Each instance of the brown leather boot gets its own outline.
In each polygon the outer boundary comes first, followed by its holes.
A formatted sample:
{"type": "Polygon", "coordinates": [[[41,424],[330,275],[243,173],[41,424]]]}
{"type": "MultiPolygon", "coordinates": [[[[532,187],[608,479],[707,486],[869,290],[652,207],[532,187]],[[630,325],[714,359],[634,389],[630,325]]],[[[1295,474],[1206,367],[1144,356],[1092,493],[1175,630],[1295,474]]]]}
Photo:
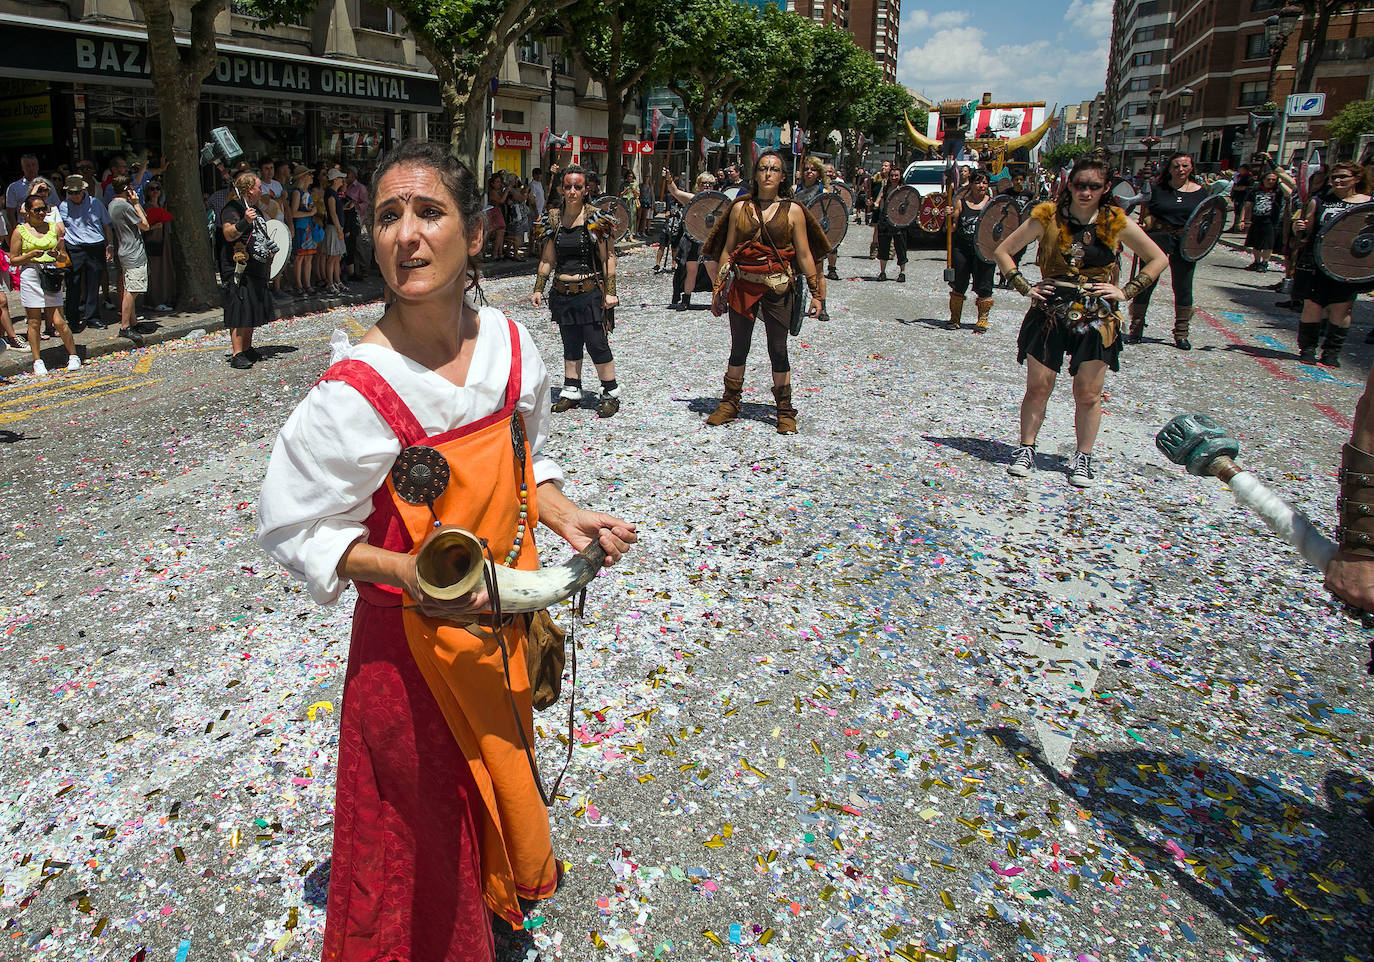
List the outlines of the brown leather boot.
{"type": "Polygon", "coordinates": [[[1175,321],[1173,331],[1173,336],[1176,347],[1181,350],[1191,350],[1192,346],[1188,338],[1189,334],[1190,320],[1193,313],[1193,306],[1175,306],[1175,321]]]}
{"type": "Polygon", "coordinates": [[[736,378],[726,375],[724,379],[725,388],[722,397],[716,409],[708,418],[706,424],[717,426],[727,423],[736,419],[739,415],[742,396],[743,376],[736,378]]]}
{"type": "Polygon", "coordinates": [[[994,303],[994,298],[990,297],[986,298],[976,298],[975,304],[977,312],[977,320],[973,330],[979,333],[987,333],[989,326],[989,315],[994,303]]]}
{"type": "Polygon", "coordinates": [[[950,317],[946,325],[947,329],[952,330],[960,330],[962,313],[966,299],[965,295],[951,292],[949,296],[949,303],[950,317]]]}
{"type": "Polygon", "coordinates": [[[785,385],[776,385],[772,388],[776,403],[777,423],[777,433],[787,435],[797,433],[796,410],[792,405],[792,389],[790,383],[785,385]]]}
{"type": "Polygon", "coordinates": [[[1137,344],[1141,343],[1145,326],[1146,306],[1132,303],[1129,309],[1130,323],[1125,342],[1129,344],[1137,344]]]}

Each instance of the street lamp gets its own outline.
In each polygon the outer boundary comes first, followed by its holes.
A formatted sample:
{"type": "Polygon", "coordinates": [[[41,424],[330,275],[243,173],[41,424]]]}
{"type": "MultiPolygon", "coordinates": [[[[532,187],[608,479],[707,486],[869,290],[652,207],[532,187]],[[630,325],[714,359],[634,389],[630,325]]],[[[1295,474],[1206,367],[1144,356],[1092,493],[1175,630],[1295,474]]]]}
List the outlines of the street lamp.
{"type": "MultiPolygon", "coordinates": [[[[543,35],[550,57],[550,106],[549,129],[551,137],[557,136],[556,114],[557,104],[557,95],[560,90],[573,91],[576,87],[562,87],[557,82],[557,62],[565,32],[561,24],[556,20],[552,20],[545,29],[543,35]]],[[[551,159],[553,147],[550,147],[549,154],[551,159]]]]}
{"type": "Polygon", "coordinates": [[[1150,117],[1147,136],[1142,142],[1146,148],[1146,153],[1143,173],[1148,174],[1154,147],[1160,142],[1160,138],[1156,136],[1155,129],[1159,103],[1163,93],[1163,87],[1156,85],[1149,90],[1149,103],[1150,117]]]}
{"type": "MultiPolygon", "coordinates": [[[[1270,55],[1270,63],[1267,77],[1264,104],[1273,102],[1273,90],[1277,67],[1289,37],[1295,29],[1302,15],[1302,9],[1290,4],[1285,6],[1276,14],[1269,16],[1265,21],[1265,37],[1270,55]]],[[[1257,142],[1256,153],[1263,153],[1267,151],[1272,133],[1273,115],[1265,122],[1263,132],[1257,142]]]]}
{"type": "Polygon", "coordinates": [[[1180,131],[1180,140],[1177,149],[1182,152],[1187,152],[1187,141],[1186,126],[1189,112],[1195,102],[1195,93],[1191,88],[1185,87],[1178,93],[1178,102],[1181,110],[1180,131]]]}

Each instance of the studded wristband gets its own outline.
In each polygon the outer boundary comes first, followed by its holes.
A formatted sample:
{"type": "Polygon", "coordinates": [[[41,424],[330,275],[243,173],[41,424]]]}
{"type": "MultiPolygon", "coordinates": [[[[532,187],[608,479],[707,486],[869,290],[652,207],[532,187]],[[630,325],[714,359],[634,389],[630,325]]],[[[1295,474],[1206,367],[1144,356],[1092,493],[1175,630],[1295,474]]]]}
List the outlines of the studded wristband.
{"type": "Polygon", "coordinates": [[[1029,296],[1032,287],[1019,270],[1007,274],[1007,279],[1020,294],[1024,296],[1029,296]]]}
{"type": "Polygon", "coordinates": [[[1141,272],[1131,279],[1127,284],[1122,286],[1121,290],[1126,300],[1132,300],[1155,283],[1155,279],[1143,272],[1141,272]]]}
{"type": "Polygon", "coordinates": [[[1342,448],[1341,468],[1339,472],[1340,492],[1337,504],[1339,521],[1337,540],[1341,550],[1368,557],[1374,557],[1374,455],[1363,451],[1347,443],[1342,448]]]}
{"type": "Polygon", "coordinates": [[[612,273],[605,278],[605,287],[604,296],[617,296],[617,283],[616,274],[612,273]]]}
{"type": "Polygon", "coordinates": [[[540,272],[536,274],[533,292],[538,294],[544,291],[547,284],[549,275],[545,273],[540,272]]]}

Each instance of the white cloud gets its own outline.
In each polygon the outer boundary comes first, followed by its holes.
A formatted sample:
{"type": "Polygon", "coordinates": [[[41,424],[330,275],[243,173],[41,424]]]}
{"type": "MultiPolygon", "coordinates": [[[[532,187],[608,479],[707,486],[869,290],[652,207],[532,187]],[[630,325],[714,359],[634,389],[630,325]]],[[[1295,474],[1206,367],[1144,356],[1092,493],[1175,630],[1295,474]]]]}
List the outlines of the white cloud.
{"type": "Polygon", "coordinates": [[[965,11],[953,10],[933,12],[922,9],[916,9],[907,12],[902,18],[900,27],[902,34],[909,30],[923,33],[932,30],[937,30],[961,25],[969,20],[970,14],[965,11]]]}
{"type": "Polygon", "coordinates": [[[1090,99],[1104,86],[1110,26],[1110,0],[1072,0],[1070,11],[1075,10],[1093,30],[1074,30],[1075,34],[1092,44],[1090,49],[1069,49],[1048,39],[989,46],[986,30],[960,22],[942,27],[935,26],[935,18],[923,11],[913,11],[911,18],[919,24],[923,19],[931,26],[909,30],[903,23],[897,81],[937,102],[943,98],[976,99],[989,90],[995,101],[1046,101],[1049,106],[1090,99]],[[1098,34],[1099,14],[1106,7],[1106,32],[1098,34]]]}
{"type": "Polygon", "coordinates": [[[1071,30],[1094,41],[1105,42],[1110,39],[1113,5],[1111,0],[1071,0],[1063,18],[1071,30]]]}

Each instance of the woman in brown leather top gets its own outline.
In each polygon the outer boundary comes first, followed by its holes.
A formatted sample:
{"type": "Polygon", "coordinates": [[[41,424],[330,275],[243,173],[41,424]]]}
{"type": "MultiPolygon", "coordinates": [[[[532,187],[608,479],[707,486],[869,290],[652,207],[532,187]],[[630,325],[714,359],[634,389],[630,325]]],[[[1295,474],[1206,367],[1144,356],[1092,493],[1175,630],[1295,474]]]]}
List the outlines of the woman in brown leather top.
{"type": "Polygon", "coordinates": [[[804,206],[790,199],[791,190],[785,179],[785,164],[780,152],[771,150],[760,153],[753,171],[753,192],[739,197],[705,242],[702,257],[719,261],[718,286],[730,281],[727,297],[731,336],[731,350],[724,379],[725,391],[716,410],[706,423],[719,426],[739,416],[745,368],[756,319],[764,320],[777,412],[777,433],[796,434],[796,409],[792,406],[791,371],[786,344],[794,310],[794,298],[800,296],[799,276],[804,277],[811,294],[807,314],[814,316],[820,313],[825,296],[825,284],[816,262],[829,250],[824,231],[804,206]]]}

